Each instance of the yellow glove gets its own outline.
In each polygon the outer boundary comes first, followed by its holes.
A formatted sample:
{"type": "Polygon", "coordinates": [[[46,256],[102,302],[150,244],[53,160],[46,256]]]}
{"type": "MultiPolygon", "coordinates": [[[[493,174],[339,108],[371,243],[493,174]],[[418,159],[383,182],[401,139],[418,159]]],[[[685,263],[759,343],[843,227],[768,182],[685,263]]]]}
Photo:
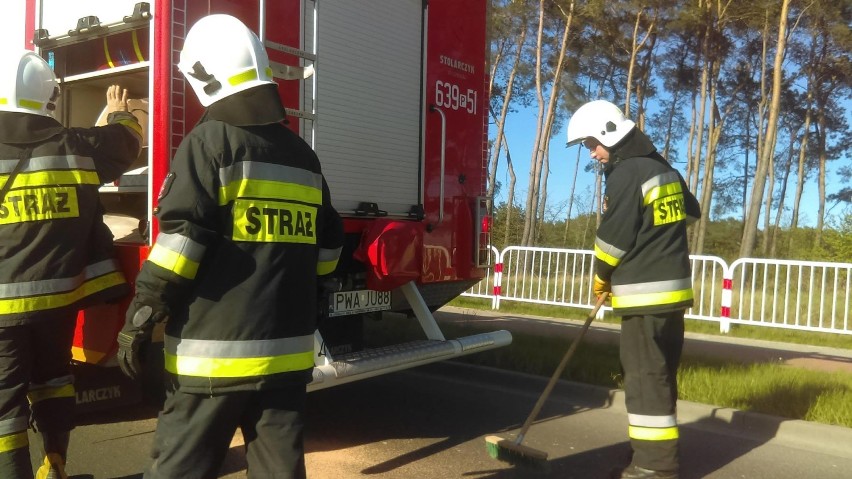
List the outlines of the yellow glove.
{"type": "Polygon", "coordinates": [[[611,292],[611,285],[609,281],[605,281],[601,279],[595,274],[593,284],[593,291],[596,296],[601,296],[602,294],[611,292]]]}

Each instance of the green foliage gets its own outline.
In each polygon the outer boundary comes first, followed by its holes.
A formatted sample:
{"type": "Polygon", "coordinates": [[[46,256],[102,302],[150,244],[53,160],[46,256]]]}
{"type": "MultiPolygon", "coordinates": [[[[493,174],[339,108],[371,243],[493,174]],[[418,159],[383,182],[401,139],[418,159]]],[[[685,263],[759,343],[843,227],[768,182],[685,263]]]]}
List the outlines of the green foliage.
{"type": "Polygon", "coordinates": [[[852,428],[852,374],[820,372],[769,363],[754,364],[720,363],[686,360],[679,371],[678,378],[681,399],[763,413],[777,416],[843,426],[852,428]]]}
{"type": "Polygon", "coordinates": [[[726,220],[711,222],[708,226],[705,236],[704,250],[704,254],[716,256],[720,257],[729,263],[738,258],[740,247],[740,240],[742,237],[742,223],[732,219],[724,219],[726,220]]]}
{"type": "MultiPolygon", "coordinates": [[[[585,214],[569,219],[567,227],[564,219],[549,221],[542,221],[539,226],[537,239],[534,246],[543,247],[579,249],[589,249],[593,247],[595,234],[596,222],[594,215],[585,214]]],[[[522,208],[516,205],[510,209],[506,203],[502,203],[494,207],[492,229],[492,243],[499,251],[508,246],[517,246],[521,244],[525,214],[522,208]],[[511,218],[508,226],[506,220],[511,213],[511,218]],[[509,232],[508,239],[506,234],[507,228],[509,232]]]]}
{"type": "Polygon", "coordinates": [[[510,208],[505,202],[494,207],[492,214],[492,244],[500,250],[509,245],[517,245],[521,243],[524,215],[522,208],[514,205],[510,208]],[[510,221],[507,226],[507,219],[510,221]]]}
{"type": "Polygon", "coordinates": [[[852,214],[847,214],[841,219],[837,228],[824,230],[821,244],[814,251],[815,259],[834,262],[848,262],[852,261],[852,214]]]}

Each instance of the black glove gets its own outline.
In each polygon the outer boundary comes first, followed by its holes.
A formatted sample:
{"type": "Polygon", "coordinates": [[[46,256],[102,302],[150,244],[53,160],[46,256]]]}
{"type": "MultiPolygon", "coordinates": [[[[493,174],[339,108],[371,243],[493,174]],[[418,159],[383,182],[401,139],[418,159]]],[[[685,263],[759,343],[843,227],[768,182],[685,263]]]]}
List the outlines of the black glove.
{"type": "Polygon", "coordinates": [[[118,345],[117,358],[119,366],[124,374],[132,379],[137,378],[141,372],[141,367],[139,359],[141,344],[150,339],[154,325],[158,322],[164,321],[168,316],[168,308],[163,304],[151,298],[137,295],[131,303],[126,314],[126,323],[122,330],[118,333],[117,340],[118,345]]]}

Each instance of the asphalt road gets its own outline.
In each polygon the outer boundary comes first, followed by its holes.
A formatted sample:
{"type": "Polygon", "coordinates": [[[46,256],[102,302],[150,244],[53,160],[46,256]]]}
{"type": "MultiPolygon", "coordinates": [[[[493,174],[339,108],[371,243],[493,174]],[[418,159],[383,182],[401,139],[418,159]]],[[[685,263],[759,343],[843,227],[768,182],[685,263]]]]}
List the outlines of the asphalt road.
{"type": "MultiPolygon", "coordinates": [[[[564,381],[559,383],[523,444],[548,452],[550,458],[542,470],[499,462],[486,455],[484,437],[494,434],[513,439],[546,384],[547,379],[474,367],[452,362],[431,365],[310,393],[306,445],[309,477],[313,479],[381,478],[386,479],[471,478],[605,478],[612,467],[627,462],[626,417],[621,392],[564,381]]],[[[852,429],[778,418],[680,401],[678,415],[681,424],[683,479],[712,478],[784,479],[815,478],[827,479],[852,477],[852,429]]],[[[68,469],[72,479],[139,479],[146,465],[156,423],[156,409],[138,405],[82,416],[72,438],[68,469]]],[[[852,351],[688,335],[684,354],[717,355],[749,361],[779,361],[792,366],[828,370],[852,371],[852,351]]],[[[439,322],[467,321],[489,329],[532,330],[569,339],[579,328],[578,322],[550,318],[502,315],[498,313],[444,308],[435,315],[439,322]]],[[[235,436],[220,477],[232,479],[246,478],[242,438],[235,436]]],[[[615,342],[618,338],[618,327],[595,322],[586,341],[615,342]]]]}
{"type": "MultiPolygon", "coordinates": [[[[519,467],[491,459],[485,451],[484,437],[493,433],[512,439],[545,385],[546,379],[450,363],[442,363],[310,393],[309,428],[306,440],[309,477],[315,479],[379,478],[388,479],[437,478],[606,478],[611,467],[627,461],[626,418],[620,393],[569,382],[560,382],[523,444],[549,452],[550,457],[544,470],[519,467]]],[[[679,409],[683,449],[683,478],[823,478],[848,478],[852,469],[852,430],[745,414],[740,412],[681,402],[679,409]]],[[[82,417],[73,437],[67,470],[73,479],[141,479],[156,424],[155,410],[130,406],[119,411],[82,417]]],[[[240,437],[235,437],[221,477],[233,479],[246,477],[240,437]]]]}

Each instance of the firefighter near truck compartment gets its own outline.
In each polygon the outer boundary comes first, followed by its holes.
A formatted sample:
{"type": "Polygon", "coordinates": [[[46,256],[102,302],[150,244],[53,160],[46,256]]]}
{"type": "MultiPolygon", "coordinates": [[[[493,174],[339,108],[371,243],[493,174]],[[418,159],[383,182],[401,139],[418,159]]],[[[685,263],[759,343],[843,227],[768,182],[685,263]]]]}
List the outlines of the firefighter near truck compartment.
{"type": "MultiPolygon", "coordinates": [[[[58,0],[27,0],[26,23],[34,28],[33,48],[52,65],[63,89],[56,117],[67,126],[93,126],[102,108],[92,96],[106,81],[127,87],[136,106],[130,109],[143,125],[145,138],[141,155],[121,178],[100,190],[124,275],[133,282],[157,235],[157,195],[177,146],[204,112],[173,63],[185,33],[201,16],[223,12],[239,18],[263,40],[288,116],[288,125],[316,150],[336,208],[344,219],[345,242],[337,270],[318,292],[322,309],[316,339],[313,390],[510,344],[512,335],[503,331],[446,339],[431,313],[485,277],[490,263],[490,199],[485,197],[487,164],[487,0],[406,0],[370,5],[325,0],[209,1],[166,0],[148,3],[123,0],[99,4],[97,12],[84,11],[88,4],[58,0]],[[385,315],[386,321],[417,319],[425,339],[364,349],[363,318],[380,318],[389,310],[408,314],[385,315]]],[[[127,382],[115,366],[115,337],[124,320],[130,296],[123,302],[92,307],[80,313],[72,352],[78,369],[77,396],[82,409],[95,409],[133,402],[140,396],[139,382],[127,382]]],[[[299,218],[257,211],[246,219],[246,227],[300,228],[299,218]]],[[[156,332],[146,359],[148,380],[158,384],[162,368],[162,349],[156,332]]],[[[310,221],[302,217],[301,228],[310,228],[310,221]]]]}

